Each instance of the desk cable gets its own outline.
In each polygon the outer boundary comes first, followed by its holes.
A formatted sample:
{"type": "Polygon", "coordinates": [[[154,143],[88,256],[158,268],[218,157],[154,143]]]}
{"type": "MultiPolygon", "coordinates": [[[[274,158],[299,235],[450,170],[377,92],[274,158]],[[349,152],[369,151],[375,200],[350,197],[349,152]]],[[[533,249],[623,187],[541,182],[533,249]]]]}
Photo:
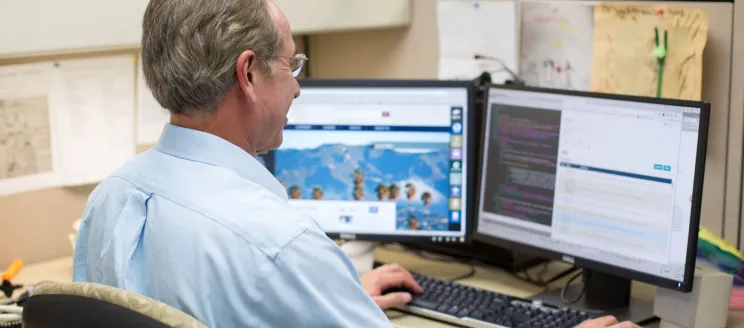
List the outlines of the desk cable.
{"type": "Polygon", "coordinates": [[[15,327],[20,327],[21,323],[23,308],[19,306],[15,305],[0,305],[0,327],[4,328],[15,327]]]}
{"type": "Polygon", "coordinates": [[[29,285],[21,295],[15,298],[0,300],[0,328],[21,328],[22,326],[23,305],[30,296],[33,290],[34,286],[29,285]]]}
{"type": "Polygon", "coordinates": [[[570,278],[562,287],[560,297],[562,302],[567,305],[573,304],[579,301],[584,295],[586,293],[588,281],[590,277],[590,271],[587,271],[587,274],[585,276],[583,270],[578,273],[570,278]],[[582,279],[582,287],[579,293],[573,298],[569,299],[566,295],[568,289],[573,281],[576,280],[579,276],[583,276],[582,279]]]}

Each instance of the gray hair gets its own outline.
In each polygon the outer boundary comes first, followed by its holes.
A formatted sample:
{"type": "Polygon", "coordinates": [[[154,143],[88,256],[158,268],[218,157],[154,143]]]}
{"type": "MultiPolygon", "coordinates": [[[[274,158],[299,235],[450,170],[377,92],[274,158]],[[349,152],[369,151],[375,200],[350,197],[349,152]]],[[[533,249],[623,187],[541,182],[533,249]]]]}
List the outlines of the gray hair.
{"type": "Polygon", "coordinates": [[[150,0],[144,15],[141,54],[144,78],[154,97],[162,107],[175,114],[200,115],[212,113],[222,97],[236,81],[236,60],[243,51],[250,49],[262,60],[262,68],[267,74],[271,74],[273,58],[284,43],[283,36],[268,9],[266,0],[150,0]]]}

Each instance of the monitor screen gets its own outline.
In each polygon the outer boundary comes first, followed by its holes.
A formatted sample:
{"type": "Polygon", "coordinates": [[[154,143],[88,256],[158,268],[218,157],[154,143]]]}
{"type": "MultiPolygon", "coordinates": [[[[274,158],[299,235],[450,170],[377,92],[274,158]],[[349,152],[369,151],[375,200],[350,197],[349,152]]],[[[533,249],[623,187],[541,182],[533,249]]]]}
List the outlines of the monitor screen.
{"type": "Polygon", "coordinates": [[[301,96],[295,100],[289,112],[282,145],[271,154],[270,170],[286,188],[291,204],[311,214],[325,232],[334,238],[385,241],[418,241],[460,243],[469,242],[469,209],[466,202],[471,164],[470,130],[467,123],[470,116],[471,94],[467,83],[431,81],[425,82],[385,81],[339,81],[305,80],[301,82],[301,96]]]}
{"type": "Polygon", "coordinates": [[[489,89],[483,150],[482,183],[478,202],[479,214],[476,234],[490,241],[527,246],[540,254],[600,270],[609,270],[627,278],[656,283],[671,288],[685,289],[692,276],[699,216],[707,122],[707,108],[696,102],[667,101],[603,95],[501,87],[489,89]]]}

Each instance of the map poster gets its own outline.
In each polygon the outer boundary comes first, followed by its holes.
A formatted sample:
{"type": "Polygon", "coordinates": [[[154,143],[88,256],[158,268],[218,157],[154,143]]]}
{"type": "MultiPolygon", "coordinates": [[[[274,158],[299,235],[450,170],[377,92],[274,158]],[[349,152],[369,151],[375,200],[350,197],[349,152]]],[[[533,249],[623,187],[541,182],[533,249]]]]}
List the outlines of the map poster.
{"type": "Polygon", "coordinates": [[[52,159],[48,98],[44,96],[23,97],[0,99],[0,179],[17,178],[42,173],[51,172],[53,168],[52,159]]]}

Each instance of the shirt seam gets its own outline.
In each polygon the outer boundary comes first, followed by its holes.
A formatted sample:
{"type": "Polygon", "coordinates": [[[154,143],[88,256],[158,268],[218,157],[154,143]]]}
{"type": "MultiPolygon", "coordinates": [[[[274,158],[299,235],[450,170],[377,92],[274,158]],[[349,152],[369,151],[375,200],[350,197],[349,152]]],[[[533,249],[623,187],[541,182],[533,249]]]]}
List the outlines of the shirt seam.
{"type": "Polygon", "coordinates": [[[195,159],[187,156],[181,155],[165,150],[155,147],[154,150],[158,152],[167,156],[171,156],[179,159],[211,166],[218,168],[225,169],[240,178],[258,186],[265,190],[271,197],[275,197],[283,201],[287,200],[278,195],[272,190],[268,187],[249,178],[244,177],[238,172],[232,169],[213,163],[205,161],[195,159]]]}
{"type": "Polygon", "coordinates": [[[180,155],[155,147],[154,150],[163,154],[184,160],[190,161],[194,162],[208,165],[216,167],[222,167],[212,163],[180,155]]]}
{"type": "Polygon", "coordinates": [[[243,241],[255,248],[269,258],[273,260],[278,256],[279,252],[300,235],[304,234],[307,228],[284,244],[273,257],[268,254],[260,247],[259,247],[236,231],[218,220],[206,214],[196,210],[179,202],[161,194],[146,190],[140,187],[137,183],[119,175],[112,175],[111,178],[116,178],[124,181],[132,185],[135,189],[148,195],[149,200],[154,194],[165,200],[171,203],[188,210],[215,223],[239,237],[243,241]]]}
{"type": "Polygon", "coordinates": [[[286,248],[292,244],[295,240],[304,235],[308,232],[309,228],[305,228],[303,231],[292,238],[287,242],[277,251],[275,256],[272,257],[272,261],[275,262],[278,257],[283,251],[286,248]]]}

